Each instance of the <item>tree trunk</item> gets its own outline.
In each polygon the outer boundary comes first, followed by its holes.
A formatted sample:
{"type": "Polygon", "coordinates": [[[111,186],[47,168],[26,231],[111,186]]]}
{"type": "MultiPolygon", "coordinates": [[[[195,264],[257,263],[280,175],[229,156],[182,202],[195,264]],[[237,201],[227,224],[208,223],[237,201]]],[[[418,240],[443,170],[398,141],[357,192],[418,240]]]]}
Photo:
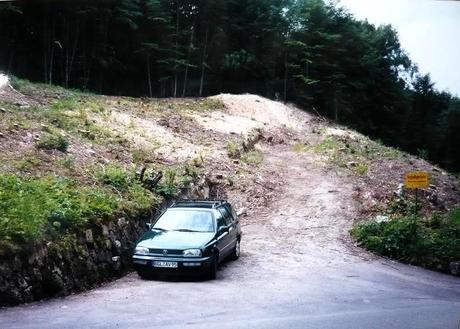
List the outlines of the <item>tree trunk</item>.
{"type": "Polygon", "coordinates": [[[209,32],[208,29],[206,29],[205,40],[203,52],[201,70],[200,85],[199,92],[199,96],[202,97],[203,93],[204,81],[205,69],[207,54],[207,50],[208,36],[209,32]]]}
{"type": "Polygon", "coordinates": [[[176,29],[175,50],[175,61],[174,80],[173,97],[175,98],[177,97],[178,81],[178,66],[179,36],[179,1],[177,1],[176,10],[176,29]]]}
{"type": "Polygon", "coordinates": [[[51,51],[49,69],[49,74],[48,83],[51,84],[53,83],[53,70],[54,62],[55,42],[55,19],[53,19],[52,28],[50,34],[51,38],[50,39],[50,43],[51,51]]]}
{"type": "Polygon", "coordinates": [[[283,97],[285,103],[287,100],[287,86],[288,68],[288,53],[289,52],[285,51],[284,62],[284,84],[283,97]]]}
{"type": "Polygon", "coordinates": [[[147,71],[148,84],[149,92],[149,97],[151,98],[153,97],[152,92],[151,75],[150,61],[150,57],[147,53],[146,57],[147,71]]]}
{"type": "Polygon", "coordinates": [[[335,121],[338,122],[339,118],[338,109],[337,90],[336,87],[335,89],[334,87],[333,105],[335,121]]]}
{"type": "Polygon", "coordinates": [[[44,12],[45,10],[43,21],[43,71],[44,83],[48,83],[48,56],[47,56],[49,48],[48,27],[48,14],[46,6],[45,7],[44,12]]]}
{"type": "Polygon", "coordinates": [[[193,48],[194,28],[193,26],[192,28],[188,50],[186,64],[184,76],[183,88],[182,93],[182,97],[185,97],[187,84],[188,72],[189,66],[188,66],[190,58],[191,53],[193,48]]]}
{"type": "Polygon", "coordinates": [[[78,42],[79,36],[79,27],[77,22],[76,25],[77,23],[72,50],[69,49],[70,39],[71,41],[70,30],[70,25],[69,23],[68,30],[68,35],[66,49],[65,70],[65,87],[68,88],[69,86],[70,79],[74,60],[78,42]]]}

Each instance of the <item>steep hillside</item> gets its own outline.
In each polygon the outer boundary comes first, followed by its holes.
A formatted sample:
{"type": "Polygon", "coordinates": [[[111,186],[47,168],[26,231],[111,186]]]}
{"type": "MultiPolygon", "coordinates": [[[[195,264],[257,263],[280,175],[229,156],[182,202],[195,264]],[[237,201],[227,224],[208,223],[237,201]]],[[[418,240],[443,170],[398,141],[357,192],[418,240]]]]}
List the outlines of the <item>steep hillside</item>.
{"type": "Polygon", "coordinates": [[[298,242],[305,243],[302,253],[318,248],[335,255],[362,254],[348,234],[355,221],[380,215],[390,219],[397,212],[393,208],[409,209],[411,197],[409,190],[402,196],[400,186],[404,172],[412,170],[427,170],[432,178],[430,189],[421,193],[422,213],[445,212],[460,204],[459,180],[435,166],[397,150],[386,147],[356,132],[337,126],[318,116],[306,113],[294,107],[253,95],[222,95],[201,99],[145,99],[99,96],[20,81],[14,83],[16,90],[6,84],[0,91],[0,255],[0,303],[11,304],[82,290],[122,274],[129,266],[129,254],[146,221],[169,200],[175,197],[228,198],[242,214],[249,256],[275,243],[288,253],[298,242]],[[154,188],[138,176],[142,168],[146,168],[146,177],[156,177],[160,171],[163,177],[154,188]],[[270,241],[266,238],[270,232],[278,232],[277,239],[270,241]],[[299,176],[308,181],[308,186],[300,184],[299,176]]]}

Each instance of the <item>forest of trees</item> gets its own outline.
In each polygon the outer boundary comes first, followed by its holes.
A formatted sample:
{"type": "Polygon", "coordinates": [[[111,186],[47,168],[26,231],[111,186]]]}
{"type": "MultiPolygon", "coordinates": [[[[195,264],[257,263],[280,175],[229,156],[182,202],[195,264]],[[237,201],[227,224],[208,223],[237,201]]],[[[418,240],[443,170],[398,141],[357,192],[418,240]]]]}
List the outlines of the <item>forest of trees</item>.
{"type": "Polygon", "coordinates": [[[312,109],[342,124],[346,124],[386,143],[423,156],[453,171],[460,172],[460,100],[446,92],[437,91],[429,75],[420,74],[400,45],[396,31],[389,25],[377,26],[356,19],[341,7],[318,0],[157,0],[51,1],[0,2],[0,70],[27,79],[106,94],[157,97],[200,97],[223,92],[238,93],[246,92],[295,103],[307,109],[312,109]]]}

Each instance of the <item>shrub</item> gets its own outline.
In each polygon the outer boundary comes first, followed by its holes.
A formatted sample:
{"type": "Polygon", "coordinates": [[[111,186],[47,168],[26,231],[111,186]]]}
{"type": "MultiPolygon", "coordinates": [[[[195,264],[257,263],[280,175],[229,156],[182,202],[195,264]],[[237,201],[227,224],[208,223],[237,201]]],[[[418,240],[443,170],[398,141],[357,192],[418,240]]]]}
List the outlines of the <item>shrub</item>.
{"type": "Polygon", "coordinates": [[[368,165],[364,163],[358,163],[354,168],[354,169],[357,174],[362,176],[367,174],[368,172],[368,165]]]}
{"type": "Polygon", "coordinates": [[[36,144],[38,148],[50,150],[54,149],[58,150],[62,152],[66,152],[68,148],[69,144],[69,143],[65,137],[61,134],[57,133],[43,133],[40,138],[40,139],[36,144]]]}
{"type": "Polygon", "coordinates": [[[237,142],[233,140],[231,140],[227,142],[226,147],[227,153],[230,158],[237,158],[241,155],[241,151],[239,146],[237,142]]]}
{"type": "Polygon", "coordinates": [[[373,221],[356,225],[351,231],[351,233],[361,245],[370,250],[385,256],[391,257],[414,264],[436,269],[441,269],[447,271],[451,261],[460,261],[460,208],[443,215],[437,214],[429,218],[422,219],[418,219],[412,216],[402,216],[386,222],[377,222],[373,221]]]}
{"type": "Polygon", "coordinates": [[[129,187],[127,193],[127,197],[123,199],[121,207],[123,211],[128,214],[134,215],[138,215],[149,211],[154,206],[161,202],[161,198],[155,195],[151,192],[143,187],[140,183],[136,182],[129,187]]]}
{"type": "Polygon", "coordinates": [[[121,191],[126,191],[130,185],[133,179],[132,175],[125,170],[125,169],[118,165],[108,165],[97,171],[96,172],[96,177],[100,182],[111,186],[121,191]]]}
{"type": "Polygon", "coordinates": [[[242,161],[248,164],[255,164],[253,165],[260,164],[263,160],[263,155],[260,151],[254,150],[252,151],[250,151],[244,154],[241,158],[242,161]]]}
{"type": "Polygon", "coordinates": [[[177,196],[179,192],[178,187],[178,183],[176,182],[177,174],[176,170],[173,168],[168,168],[164,171],[164,175],[163,178],[160,183],[156,186],[155,191],[155,192],[164,197],[168,199],[177,196]]]}

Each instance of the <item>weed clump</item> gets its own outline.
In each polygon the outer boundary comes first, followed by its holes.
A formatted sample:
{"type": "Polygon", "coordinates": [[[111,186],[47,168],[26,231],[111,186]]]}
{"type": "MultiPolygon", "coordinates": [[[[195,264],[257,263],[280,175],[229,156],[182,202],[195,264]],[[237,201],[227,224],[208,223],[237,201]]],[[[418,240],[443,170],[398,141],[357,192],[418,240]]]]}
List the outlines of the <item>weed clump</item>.
{"type": "Polygon", "coordinates": [[[131,174],[122,167],[118,165],[107,165],[96,171],[95,175],[97,180],[102,183],[113,187],[120,191],[126,191],[131,184],[133,180],[133,175],[131,174]]]}
{"type": "Polygon", "coordinates": [[[69,144],[68,140],[62,134],[54,132],[46,132],[48,133],[43,133],[38,141],[37,140],[36,146],[41,149],[52,150],[58,150],[62,152],[66,152],[68,148],[69,144]]]}

